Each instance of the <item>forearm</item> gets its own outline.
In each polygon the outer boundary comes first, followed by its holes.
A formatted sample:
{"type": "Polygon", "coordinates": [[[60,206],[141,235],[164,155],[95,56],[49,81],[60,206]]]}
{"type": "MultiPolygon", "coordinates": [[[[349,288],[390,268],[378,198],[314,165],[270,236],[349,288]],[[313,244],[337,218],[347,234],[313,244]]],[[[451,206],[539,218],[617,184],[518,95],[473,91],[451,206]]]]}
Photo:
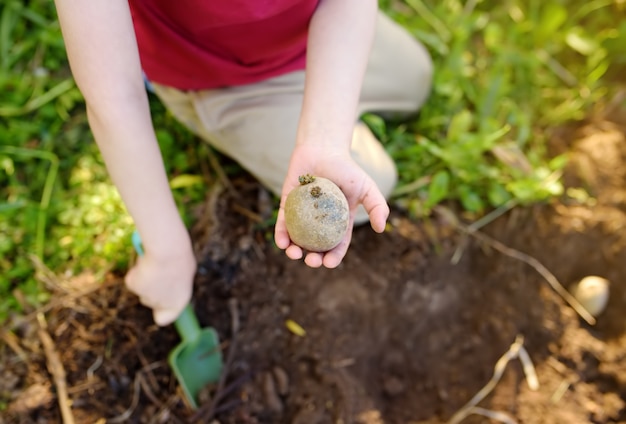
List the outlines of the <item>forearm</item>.
{"type": "Polygon", "coordinates": [[[152,125],[130,11],[126,0],[56,0],[57,9],[73,74],[78,85],[85,98],[91,127],[113,181],[118,189],[141,234],[147,254],[165,256],[177,251],[189,256],[190,242],[170,191],[161,156],[152,125]]]}
{"type": "MultiPolygon", "coordinates": [[[[176,246],[189,247],[190,243],[186,230],[177,210],[169,185],[160,151],[153,131],[146,99],[136,99],[114,108],[106,109],[88,106],[88,114],[91,128],[101,152],[112,180],[117,188],[142,237],[146,250],[152,254],[160,256],[170,255],[176,246]]],[[[187,248],[182,253],[188,254],[187,248]]]]}
{"type": "Polygon", "coordinates": [[[377,2],[373,0],[321,0],[317,10],[311,20],[307,50],[307,64],[304,101],[297,139],[297,143],[338,144],[349,149],[353,127],[357,118],[356,114],[360,92],[374,34],[377,9],[377,2]]]}

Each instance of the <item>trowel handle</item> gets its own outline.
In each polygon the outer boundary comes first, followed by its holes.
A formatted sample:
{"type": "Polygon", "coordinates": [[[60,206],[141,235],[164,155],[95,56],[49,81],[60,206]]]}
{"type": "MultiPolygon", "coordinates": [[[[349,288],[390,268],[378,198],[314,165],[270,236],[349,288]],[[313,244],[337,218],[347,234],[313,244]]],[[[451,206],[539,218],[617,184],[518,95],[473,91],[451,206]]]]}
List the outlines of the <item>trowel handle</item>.
{"type": "MultiPolygon", "coordinates": [[[[178,317],[174,323],[176,329],[183,341],[190,342],[194,341],[200,336],[201,330],[200,326],[192,306],[188,304],[178,317]]],[[[141,239],[138,232],[134,231],[132,235],[132,243],[138,255],[142,257],[144,253],[141,239]]]]}
{"type": "Polygon", "coordinates": [[[199,338],[201,334],[201,328],[191,304],[188,304],[181,313],[174,323],[174,324],[179,335],[184,342],[193,342],[199,338]]]}
{"type": "Polygon", "coordinates": [[[136,252],[139,256],[143,256],[144,254],[141,238],[138,232],[139,231],[134,231],[131,237],[132,243],[134,248],[136,252]]]}

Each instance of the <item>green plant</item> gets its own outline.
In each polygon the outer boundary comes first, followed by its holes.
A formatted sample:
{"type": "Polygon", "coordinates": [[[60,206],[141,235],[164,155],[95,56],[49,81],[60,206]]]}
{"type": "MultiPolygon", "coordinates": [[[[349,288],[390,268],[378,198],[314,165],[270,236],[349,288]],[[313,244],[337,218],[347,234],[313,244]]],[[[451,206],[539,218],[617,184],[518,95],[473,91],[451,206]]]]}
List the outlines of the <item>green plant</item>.
{"type": "Polygon", "coordinates": [[[615,15],[618,2],[605,0],[592,2],[568,0],[549,2],[509,0],[505,2],[448,0],[440,1],[405,0],[401,2],[384,2],[383,6],[430,48],[436,68],[432,95],[417,121],[402,125],[387,125],[376,116],[365,116],[366,121],[384,141],[398,164],[402,181],[395,195],[416,215],[426,215],[439,201],[458,200],[466,211],[476,214],[512,201],[522,205],[542,201],[561,194],[560,171],[566,163],[566,157],[549,158],[546,151],[548,129],[569,121],[581,119],[608,94],[607,84],[601,79],[617,56],[624,63],[624,54],[616,45],[626,40],[626,28],[615,15]]]}

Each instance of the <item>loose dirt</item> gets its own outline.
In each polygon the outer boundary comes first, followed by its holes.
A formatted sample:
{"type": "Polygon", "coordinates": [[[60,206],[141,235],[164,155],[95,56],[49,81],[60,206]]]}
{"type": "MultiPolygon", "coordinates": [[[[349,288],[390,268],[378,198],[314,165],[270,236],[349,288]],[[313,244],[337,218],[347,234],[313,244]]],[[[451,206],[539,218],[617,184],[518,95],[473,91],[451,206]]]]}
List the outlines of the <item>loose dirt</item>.
{"type": "MultiPolygon", "coordinates": [[[[179,341],[172,327],[156,328],[149,313],[125,289],[119,276],[109,276],[103,284],[85,275],[66,280],[42,274],[55,288],[56,296],[39,317],[15,318],[5,325],[0,353],[0,423],[61,423],[58,387],[47,364],[39,333],[43,316],[64,370],[70,408],[76,423],[178,423],[409,424],[446,422],[492,378],[496,362],[519,336],[537,373],[539,388],[532,391],[519,360],[512,359],[492,391],[480,403],[478,412],[499,411],[519,423],[626,423],[626,195],[626,129],[621,123],[602,121],[554,134],[553,152],[569,151],[572,157],[565,174],[567,186],[585,188],[591,197],[566,197],[547,205],[514,209],[482,230],[491,237],[538,260],[566,286],[587,275],[598,275],[611,280],[609,305],[594,326],[585,323],[534,268],[460,232],[440,215],[416,222],[397,209],[392,212],[388,230],[380,236],[367,227],[358,228],[344,263],[336,270],[310,269],[300,262],[289,260],[272,244],[271,229],[262,224],[273,209],[266,192],[245,175],[232,180],[232,188],[213,187],[199,214],[193,235],[200,264],[193,303],[202,324],[214,326],[220,334],[227,363],[225,385],[208,390],[199,411],[189,411],[166,363],[166,355],[179,341]],[[293,322],[305,332],[293,331],[293,322]]],[[[462,423],[497,422],[480,415],[470,415],[462,423]]]]}

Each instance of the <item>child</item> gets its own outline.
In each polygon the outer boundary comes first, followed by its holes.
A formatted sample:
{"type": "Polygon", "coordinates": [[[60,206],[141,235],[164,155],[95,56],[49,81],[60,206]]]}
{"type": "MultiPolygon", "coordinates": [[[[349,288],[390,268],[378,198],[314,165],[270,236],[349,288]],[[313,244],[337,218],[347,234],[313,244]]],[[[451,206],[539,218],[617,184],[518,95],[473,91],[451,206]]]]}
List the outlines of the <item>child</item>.
{"type": "Polygon", "coordinates": [[[126,276],[126,284],[152,312],[158,326],[172,323],[190,299],[196,266],[189,235],[176,210],[151,122],[143,72],[152,83],[158,96],[179,120],[214,147],[240,163],[282,199],[275,230],[275,242],[292,259],[303,259],[310,267],[338,267],[349,246],[352,230],[337,247],[327,253],[307,253],[291,242],[285,227],[282,205],[289,191],[298,184],[298,176],[307,173],[331,179],[344,191],[351,207],[351,226],[369,219],[374,230],[382,233],[390,210],[385,200],[397,181],[395,165],[366,126],[356,121],[362,112],[415,113],[429,93],[432,67],[425,49],[401,28],[377,10],[377,0],[236,0],[220,1],[180,0],[55,0],[73,75],[85,98],[90,125],[108,169],[142,237],[146,253],[126,276]]]}

